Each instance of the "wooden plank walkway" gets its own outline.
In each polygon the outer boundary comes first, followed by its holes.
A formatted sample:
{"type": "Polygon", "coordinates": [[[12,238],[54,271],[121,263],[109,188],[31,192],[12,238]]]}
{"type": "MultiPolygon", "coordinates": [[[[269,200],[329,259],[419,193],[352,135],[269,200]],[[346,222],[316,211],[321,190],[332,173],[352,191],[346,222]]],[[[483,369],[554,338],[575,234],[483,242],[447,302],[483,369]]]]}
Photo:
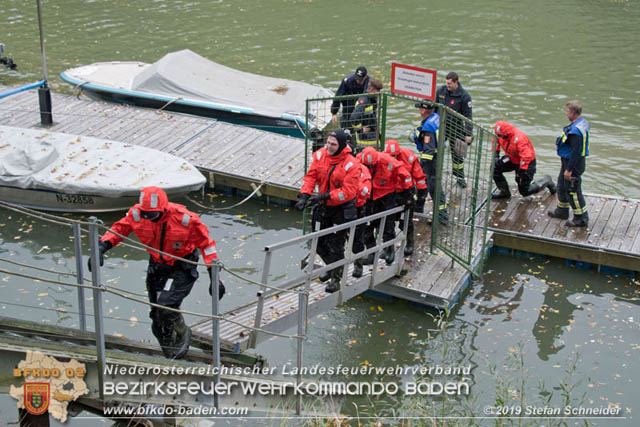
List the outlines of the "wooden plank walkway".
{"type": "MultiPolygon", "coordinates": [[[[206,175],[210,187],[231,187],[243,190],[253,190],[252,185],[265,182],[261,194],[287,200],[296,200],[304,172],[304,140],[200,117],[126,106],[53,93],[52,98],[54,124],[49,129],[54,132],[62,132],[95,137],[140,145],[177,155],[189,161],[206,175]]],[[[41,129],[37,92],[32,90],[0,99],[0,125],[41,129]]],[[[0,85],[0,93],[10,88],[0,85]]]]}

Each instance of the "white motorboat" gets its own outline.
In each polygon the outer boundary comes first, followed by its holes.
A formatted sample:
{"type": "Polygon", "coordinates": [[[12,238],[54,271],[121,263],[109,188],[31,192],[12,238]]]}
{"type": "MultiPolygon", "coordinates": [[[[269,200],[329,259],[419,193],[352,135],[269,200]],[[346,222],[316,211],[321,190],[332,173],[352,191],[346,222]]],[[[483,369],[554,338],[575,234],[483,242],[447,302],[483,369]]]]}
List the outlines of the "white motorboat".
{"type": "Polygon", "coordinates": [[[153,185],[165,189],[170,199],[202,188],[206,180],[195,167],[183,159],[150,148],[97,138],[52,132],[40,129],[28,129],[0,126],[0,200],[36,209],[72,212],[97,212],[126,210],[138,201],[140,189],[153,185]]]}

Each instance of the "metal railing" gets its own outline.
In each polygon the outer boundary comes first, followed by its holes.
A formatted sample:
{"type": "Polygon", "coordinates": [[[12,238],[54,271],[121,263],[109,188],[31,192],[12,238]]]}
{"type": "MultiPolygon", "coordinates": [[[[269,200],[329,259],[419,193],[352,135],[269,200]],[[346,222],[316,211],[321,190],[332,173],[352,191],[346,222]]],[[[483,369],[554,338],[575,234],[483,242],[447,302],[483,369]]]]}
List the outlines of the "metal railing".
{"type": "MultiPolygon", "coordinates": [[[[207,318],[212,321],[212,358],[214,367],[220,367],[220,321],[236,323],[251,331],[253,338],[259,333],[282,337],[298,339],[297,361],[299,374],[296,380],[299,384],[302,380],[303,343],[306,338],[306,327],[308,320],[308,300],[311,281],[326,271],[352,263],[356,259],[375,253],[374,266],[370,279],[369,288],[375,286],[376,268],[382,249],[401,242],[400,253],[404,250],[406,232],[408,224],[408,215],[404,215],[403,232],[387,242],[382,242],[382,232],[378,233],[376,245],[356,254],[352,253],[352,248],[356,226],[380,219],[379,230],[383,230],[386,221],[390,220],[395,221],[395,216],[404,210],[400,207],[343,224],[265,247],[265,262],[261,283],[245,278],[246,283],[259,286],[255,326],[251,326],[240,323],[220,315],[218,301],[218,287],[220,271],[226,267],[220,262],[212,262],[211,293],[211,314],[207,315],[160,306],[129,295],[139,295],[132,292],[106,285],[101,282],[101,271],[99,259],[99,229],[108,229],[95,217],[91,217],[85,222],[39,212],[0,201],[0,207],[35,217],[48,222],[72,227],[74,238],[76,273],[76,284],[27,275],[23,273],[1,270],[5,273],[49,283],[77,288],[78,310],[80,321],[80,329],[87,330],[84,288],[91,289],[93,298],[99,393],[101,399],[104,398],[104,377],[106,359],[103,300],[103,293],[109,293],[142,304],[181,313],[207,318]],[[298,294],[298,329],[296,335],[287,335],[263,329],[258,312],[263,309],[265,298],[280,292],[287,292],[298,294]],[[267,284],[273,254],[279,250],[310,241],[311,246],[310,261],[303,274],[274,285],[267,284]],[[343,230],[349,230],[349,236],[345,252],[345,258],[318,269],[314,269],[314,261],[319,237],[343,230]],[[87,231],[89,235],[91,274],[91,285],[85,284],[86,280],[83,276],[82,231],[87,231]],[[82,229],[83,225],[87,226],[88,230],[82,229]]],[[[134,244],[125,245],[142,250],[150,248],[125,236],[118,236],[134,244]]],[[[404,258],[398,255],[395,262],[396,274],[400,273],[404,258]]],[[[158,251],[167,256],[196,265],[206,265],[177,257],[158,251]]],[[[344,267],[340,288],[340,294],[347,278],[348,271],[344,267]]],[[[301,396],[297,395],[296,412],[301,414],[301,396]]],[[[220,382],[219,369],[215,369],[214,382],[220,382]]],[[[214,394],[213,405],[219,407],[218,395],[214,394]]],[[[235,277],[243,278],[234,272],[235,277]]],[[[70,277],[74,274],[63,274],[70,277]]],[[[338,303],[342,303],[341,295],[338,303]]]]}
{"type": "MultiPolygon", "coordinates": [[[[436,183],[433,204],[446,220],[433,222],[431,238],[431,249],[438,248],[473,274],[480,276],[484,262],[476,262],[477,253],[486,253],[488,223],[492,185],[493,164],[493,155],[491,141],[494,136],[493,132],[470,120],[445,105],[435,104],[440,117],[439,130],[437,134],[438,143],[435,179],[436,183]]],[[[411,134],[421,120],[417,115],[414,103],[426,101],[420,98],[382,91],[374,94],[361,94],[329,98],[307,99],[307,112],[311,109],[326,111],[332,101],[354,100],[363,95],[376,97],[377,106],[376,117],[377,148],[382,150],[387,133],[395,133],[394,137],[399,141],[404,141],[405,137],[399,138],[397,122],[406,122],[405,114],[411,118],[411,134]]],[[[305,155],[305,172],[308,168],[308,158],[311,153],[310,140],[318,147],[325,141],[330,130],[340,125],[341,121],[336,125],[330,125],[321,132],[311,132],[308,125],[305,155]]],[[[345,117],[345,127],[349,127],[353,124],[345,117]]],[[[415,147],[412,141],[411,148],[415,151],[415,147]]]]}

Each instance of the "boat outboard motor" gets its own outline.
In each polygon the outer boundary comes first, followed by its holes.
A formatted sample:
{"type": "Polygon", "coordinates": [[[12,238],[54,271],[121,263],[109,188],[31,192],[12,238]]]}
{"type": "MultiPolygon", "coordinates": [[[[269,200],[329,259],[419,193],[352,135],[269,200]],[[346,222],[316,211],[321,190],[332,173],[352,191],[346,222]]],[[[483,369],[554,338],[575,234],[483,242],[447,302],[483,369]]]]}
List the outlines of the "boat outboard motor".
{"type": "Polygon", "coordinates": [[[0,44],[0,64],[4,64],[6,68],[13,70],[17,68],[17,64],[15,64],[13,60],[10,58],[3,57],[3,54],[5,50],[5,45],[1,43],[0,44]]]}
{"type": "Polygon", "coordinates": [[[318,150],[323,147],[324,147],[325,143],[323,133],[320,129],[314,127],[314,128],[310,129],[309,132],[309,139],[311,140],[312,146],[312,152],[314,152],[318,150]]]}

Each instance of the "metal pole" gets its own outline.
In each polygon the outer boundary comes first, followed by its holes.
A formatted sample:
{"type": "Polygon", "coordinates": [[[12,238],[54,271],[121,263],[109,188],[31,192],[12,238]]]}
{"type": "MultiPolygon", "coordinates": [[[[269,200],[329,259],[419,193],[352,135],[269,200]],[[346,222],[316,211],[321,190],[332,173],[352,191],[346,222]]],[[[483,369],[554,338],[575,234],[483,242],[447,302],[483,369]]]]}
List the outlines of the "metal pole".
{"type": "MultiPolygon", "coordinates": [[[[296,376],[296,385],[300,384],[302,380],[303,352],[303,348],[306,330],[307,307],[308,299],[308,295],[306,294],[300,293],[298,299],[298,337],[299,335],[297,346],[297,360],[298,372],[296,376]]],[[[296,415],[301,415],[302,409],[302,396],[297,393],[296,400],[296,415]]],[[[306,290],[309,290],[308,286],[306,290]]]]}
{"type": "MultiPolygon", "coordinates": [[[[93,289],[95,327],[98,373],[99,395],[101,400],[104,401],[104,390],[103,386],[104,382],[105,354],[105,346],[102,303],[102,289],[93,289]]],[[[91,224],[89,227],[89,239],[91,250],[92,283],[95,288],[103,288],[100,279],[99,250],[98,228],[97,225],[99,220],[93,216],[88,219],[91,224]]]]}
{"type": "MultiPolygon", "coordinates": [[[[79,223],[74,223],[73,226],[75,248],[76,266],[76,276],[78,284],[83,284],[84,279],[83,274],[83,261],[81,245],[81,228],[79,223]]],[[[78,286],[77,290],[78,294],[79,322],[81,330],[85,331],[87,330],[84,288],[78,286]]]]}
{"type": "Polygon", "coordinates": [[[40,41],[42,61],[44,84],[38,91],[41,120],[41,124],[44,126],[49,126],[53,124],[52,113],[51,93],[47,83],[48,77],[47,67],[45,53],[45,47],[43,31],[42,18],[40,0],[36,0],[37,5],[37,9],[40,41]]]}
{"type": "MultiPolygon", "coordinates": [[[[212,320],[212,346],[213,368],[215,373],[214,376],[214,380],[215,384],[218,384],[220,380],[220,376],[219,372],[220,368],[220,344],[219,321],[216,317],[219,315],[219,283],[220,265],[216,260],[212,265],[212,274],[211,281],[212,295],[211,293],[212,301],[212,314],[214,317],[212,320]]],[[[219,408],[219,398],[217,393],[213,393],[213,405],[217,408],[219,408]]]]}
{"type": "MultiPolygon", "coordinates": [[[[262,324],[261,323],[264,304],[264,296],[266,289],[263,285],[257,293],[258,299],[256,309],[256,313],[254,323],[254,328],[261,328],[262,324]]],[[[272,256],[272,252],[265,248],[265,258],[261,280],[261,283],[266,284],[268,280],[270,271],[270,267],[272,256]]],[[[248,347],[251,348],[255,348],[257,344],[258,332],[253,330],[250,335],[248,347]]]]}

